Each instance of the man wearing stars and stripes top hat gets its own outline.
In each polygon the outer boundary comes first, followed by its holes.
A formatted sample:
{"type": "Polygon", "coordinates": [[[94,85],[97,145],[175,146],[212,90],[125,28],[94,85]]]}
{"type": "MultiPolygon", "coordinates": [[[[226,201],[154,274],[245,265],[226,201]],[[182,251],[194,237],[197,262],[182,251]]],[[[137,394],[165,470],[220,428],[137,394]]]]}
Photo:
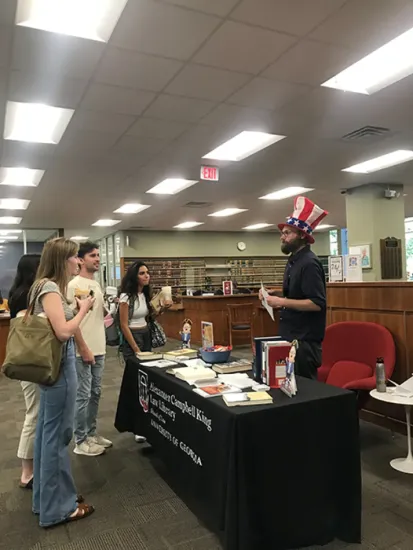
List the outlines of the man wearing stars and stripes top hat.
{"type": "Polygon", "coordinates": [[[325,333],[326,319],[326,287],[324,270],[320,261],[310,248],[314,241],[312,234],[314,230],[327,213],[306,197],[299,196],[295,199],[293,215],[284,222],[278,225],[281,232],[281,251],[289,256],[283,279],[283,297],[271,293],[267,300],[271,307],[280,309],[280,318],[279,333],[286,340],[291,342],[297,339],[298,345],[295,367],[295,373],[301,376],[317,379],[317,367],[321,366],[322,356],[321,348],[325,333]]]}

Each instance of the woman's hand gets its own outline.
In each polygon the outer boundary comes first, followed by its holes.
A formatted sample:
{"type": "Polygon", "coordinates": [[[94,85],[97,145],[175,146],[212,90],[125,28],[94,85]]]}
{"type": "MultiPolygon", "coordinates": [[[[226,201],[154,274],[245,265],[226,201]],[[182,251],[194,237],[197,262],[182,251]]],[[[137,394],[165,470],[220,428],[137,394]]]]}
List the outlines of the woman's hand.
{"type": "Polygon", "coordinates": [[[97,298],[91,298],[93,297],[89,296],[87,298],[80,300],[80,299],[76,297],[76,301],[79,313],[83,313],[84,315],[90,310],[94,303],[96,299],[97,298]]]}

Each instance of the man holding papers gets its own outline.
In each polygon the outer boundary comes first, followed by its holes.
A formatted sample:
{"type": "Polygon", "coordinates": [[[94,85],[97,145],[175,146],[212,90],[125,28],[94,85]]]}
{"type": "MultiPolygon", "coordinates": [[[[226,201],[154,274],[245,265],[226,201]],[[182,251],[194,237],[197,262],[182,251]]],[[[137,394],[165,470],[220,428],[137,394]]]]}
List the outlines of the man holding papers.
{"type": "MultiPolygon", "coordinates": [[[[299,344],[295,364],[295,374],[309,378],[317,379],[317,370],[322,361],[322,343],[325,334],[326,318],[326,288],[324,271],[321,263],[316,255],[311,251],[310,244],[314,243],[312,232],[317,226],[327,213],[305,197],[296,197],[294,213],[286,222],[278,225],[281,232],[281,248],[283,253],[289,255],[283,279],[283,297],[276,296],[270,291],[266,301],[269,306],[280,309],[280,317],[279,334],[286,340],[290,342],[297,340],[299,344]]],[[[260,290],[260,300],[264,295],[260,290]]]]}

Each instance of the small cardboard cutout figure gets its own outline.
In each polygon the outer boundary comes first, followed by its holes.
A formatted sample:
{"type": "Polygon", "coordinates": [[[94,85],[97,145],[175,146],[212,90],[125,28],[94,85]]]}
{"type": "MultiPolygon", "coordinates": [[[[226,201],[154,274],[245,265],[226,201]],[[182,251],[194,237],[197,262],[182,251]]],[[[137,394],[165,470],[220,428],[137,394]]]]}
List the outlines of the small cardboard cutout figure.
{"type": "Polygon", "coordinates": [[[182,349],[190,349],[192,322],[192,321],[188,318],[184,320],[182,329],[180,332],[181,339],[182,345],[182,349]]]}
{"type": "Polygon", "coordinates": [[[292,398],[297,392],[297,387],[295,375],[295,363],[298,346],[297,340],[294,340],[290,349],[288,357],[286,360],[286,377],[282,384],[280,389],[287,395],[292,398]]]}

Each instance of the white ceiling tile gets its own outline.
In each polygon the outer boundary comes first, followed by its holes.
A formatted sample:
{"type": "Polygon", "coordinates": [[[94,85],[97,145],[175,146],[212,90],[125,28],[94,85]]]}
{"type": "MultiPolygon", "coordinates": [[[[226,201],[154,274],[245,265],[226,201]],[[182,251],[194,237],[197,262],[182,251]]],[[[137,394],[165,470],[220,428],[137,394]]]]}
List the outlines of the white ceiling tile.
{"type": "Polygon", "coordinates": [[[0,5],[0,25],[8,25],[10,26],[14,25],[16,9],[17,4],[17,0],[1,0],[0,5]]]}
{"type": "Polygon", "coordinates": [[[148,117],[163,118],[170,120],[180,120],[188,122],[196,122],[201,118],[211,111],[215,104],[213,102],[197,99],[185,98],[163,94],[158,97],[145,113],[148,117]]]}
{"type": "Polygon", "coordinates": [[[232,72],[220,69],[192,64],[185,67],[174,79],[165,90],[167,93],[215,101],[222,101],[237,90],[251,78],[250,75],[232,72]]]}
{"type": "Polygon", "coordinates": [[[240,105],[274,110],[301,95],[309,91],[309,87],[301,84],[294,84],[266,79],[260,77],[253,80],[229,98],[226,102],[240,105]]]}
{"type": "MultiPolygon", "coordinates": [[[[348,0],[341,10],[327,19],[311,34],[312,38],[351,48],[375,49],[413,26],[413,3],[409,0],[354,0],[348,0]]],[[[369,51],[363,51],[363,56],[369,51]]]]}
{"type": "Polygon", "coordinates": [[[89,78],[94,70],[103,52],[105,45],[96,41],[88,40],[20,27],[16,27],[14,31],[14,39],[12,59],[12,69],[40,73],[66,75],[77,78],[89,78]]]}
{"type": "Polygon", "coordinates": [[[302,40],[285,53],[272,65],[267,70],[262,73],[262,76],[290,82],[309,84],[318,86],[330,77],[339,72],[351,63],[355,53],[343,48],[336,46],[311,40],[302,40]]]}
{"type": "Polygon", "coordinates": [[[189,8],[191,9],[224,17],[230,12],[233,7],[237,4],[238,0],[163,0],[166,2],[176,5],[189,8]]]}
{"type": "Polygon", "coordinates": [[[210,124],[215,126],[233,128],[239,128],[240,130],[259,130],[266,131],[265,128],[268,128],[271,117],[271,112],[263,109],[251,109],[249,108],[226,104],[221,104],[216,108],[202,120],[202,124],[210,124]]]}
{"type": "Polygon", "coordinates": [[[37,169],[45,169],[47,166],[56,150],[56,145],[50,144],[41,144],[24,142],[20,142],[7,140],[3,140],[0,148],[2,153],[0,163],[4,166],[24,166],[37,169]]]}
{"type": "Polygon", "coordinates": [[[106,132],[120,135],[126,131],[132,124],[135,120],[135,117],[122,114],[113,113],[109,113],[101,111],[96,111],[81,109],[77,109],[74,114],[69,125],[70,129],[86,130],[96,132],[106,132]]]}
{"type": "Polygon", "coordinates": [[[208,41],[195,57],[195,61],[203,64],[236,71],[254,74],[258,74],[270,63],[274,61],[297,40],[289,36],[267,30],[230,21],[226,21],[208,41]]]}
{"type": "Polygon", "coordinates": [[[88,89],[82,101],[81,107],[86,109],[106,111],[116,113],[136,115],[140,115],[144,110],[156,96],[154,92],[142,91],[129,88],[124,88],[102,84],[92,83],[88,89]]]}
{"type": "Polygon", "coordinates": [[[216,17],[149,0],[137,0],[128,3],[112,36],[111,41],[113,45],[145,53],[158,55],[183,60],[189,59],[219,24],[221,20],[216,17]]]}
{"type": "Polygon", "coordinates": [[[167,145],[168,141],[159,139],[147,138],[140,137],[132,135],[126,135],[121,138],[113,149],[126,152],[133,154],[146,155],[149,157],[151,157],[158,153],[167,145]]]}
{"type": "Polygon", "coordinates": [[[12,33],[12,29],[4,26],[0,26],[0,67],[5,67],[9,65],[9,60],[11,49],[11,39],[12,33]]]}
{"type": "Polygon", "coordinates": [[[192,127],[192,124],[182,122],[142,117],[137,120],[137,122],[128,130],[128,135],[132,135],[140,137],[151,138],[156,138],[168,140],[174,139],[179,136],[192,127]]]}
{"type": "Polygon", "coordinates": [[[87,130],[81,130],[72,127],[72,129],[69,128],[65,133],[57,149],[57,155],[70,153],[75,154],[83,153],[85,155],[93,151],[98,151],[107,150],[114,145],[118,138],[118,134],[105,132],[95,132],[87,130]]]}
{"type": "Polygon", "coordinates": [[[278,31],[288,33],[299,36],[304,36],[326,19],[326,17],[338,10],[347,0],[300,0],[299,0],[243,0],[239,6],[231,13],[231,19],[247,23],[253,25],[257,25],[278,31]]]}
{"type": "Polygon", "coordinates": [[[184,64],[179,61],[141,54],[136,52],[109,47],[105,54],[99,67],[95,75],[94,80],[98,82],[121,86],[130,87],[153,91],[161,91],[182,67],[184,64]]]}
{"type": "Polygon", "coordinates": [[[66,78],[59,76],[36,74],[20,71],[12,71],[10,76],[9,99],[14,101],[25,102],[44,103],[52,106],[75,109],[80,101],[89,81],[84,79],[66,78]]]}

